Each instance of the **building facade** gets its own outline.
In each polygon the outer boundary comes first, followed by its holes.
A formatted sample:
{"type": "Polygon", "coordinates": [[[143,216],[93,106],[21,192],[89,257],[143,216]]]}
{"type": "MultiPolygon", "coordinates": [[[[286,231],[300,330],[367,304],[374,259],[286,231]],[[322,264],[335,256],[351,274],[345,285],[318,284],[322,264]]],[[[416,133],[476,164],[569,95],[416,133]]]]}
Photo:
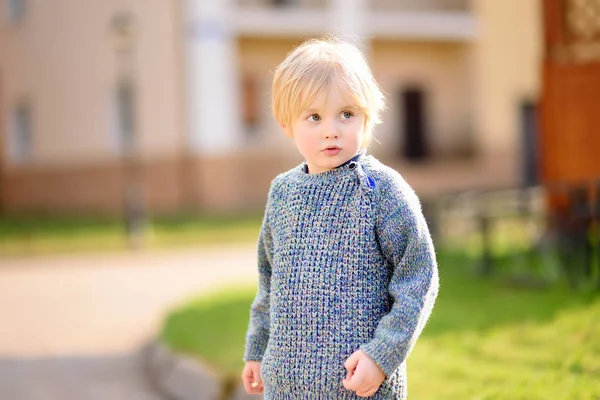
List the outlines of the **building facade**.
{"type": "Polygon", "coordinates": [[[272,71],[288,52],[305,38],[331,32],[360,43],[387,98],[388,108],[369,151],[401,171],[418,192],[426,196],[476,186],[514,185],[521,181],[522,152],[521,105],[538,101],[541,29],[538,0],[279,0],[101,0],[82,2],[71,0],[3,0],[0,33],[0,198],[3,213],[113,213],[121,211],[124,199],[133,187],[148,209],[158,213],[194,210],[226,212],[262,208],[271,178],[301,161],[290,141],[283,136],[271,115],[269,94],[272,71]]]}

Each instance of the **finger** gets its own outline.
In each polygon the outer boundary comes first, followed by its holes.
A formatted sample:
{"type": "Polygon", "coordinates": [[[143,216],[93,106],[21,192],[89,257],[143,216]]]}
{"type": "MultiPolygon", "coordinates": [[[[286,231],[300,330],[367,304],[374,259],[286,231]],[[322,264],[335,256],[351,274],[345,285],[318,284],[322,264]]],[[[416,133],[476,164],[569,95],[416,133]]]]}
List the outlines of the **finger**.
{"type": "Polygon", "coordinates": [[[353,371],[348,371],[345,380],[349,381],[352,377],[353,375],[353,371]]]}
{"type": "Polygon", "coordinates": [[[252,386],[250,381],[246,379],[244,379],[243,382],[244,388],[248,394],[252,394],[253,390],[252,386]]]}
{"type": "Polygon", "coordinates": [[[372,396],[375,392],[373,391],[371,392],[356,392],[356,394],[358,397],[362,397],[367,398],[372,396]]]}
{"type": "Polygon", "coordinates": [[[245,378],[243,381],[244,387],[246,391],[246,392],[250,394],[254,392],[255,388],[252,386],[253,382],[253,379],[249,378],[245,378]]]}
{"type": "Polygon", "coordinates": [[[357,352],[354,352],[346,361],[344,365],[345,368],[350,372],[354,372],[358,363],[359,359],[357,352]]]}
{"type": "Polygon", "coordinates": [[[241,376],[242,380],[245,380],[252,372],[251,368],[250,368],[246,366],[243,370],[241,376]]]}
{"type": "Polygon", "coordinates": [[[261,387],[263,386],[263,382],[260,371],[260,366],[257,366],[255,370],[253,372],[253,377],[255,382],[261,387]]]}
{"type": "Polygon", "coordinates": [[[361,388],[361,390],[357,390],[356,392],[357,396],[364,397],[369,397],[373,395],[377,390],[377,388],[369,387],[365,389],[361,388]]]}
{"type": "Polygon", "coordinates": [[[263,386],[256,383],[257,382],[252,382],[254,383],[251,386],[251,391],[248,393],[253,394],[260,394],[264,392],[264,390],[263,386]]]}
{"type": "Polygon", "coordinates": [[[259,394],[263,393],[264,389],[264,385],[263,384],[256,381],[256,379],[252,379],[249,384],[250,390],[248,393],[253,394],[259,394]]]}
{"type": "Polygon", "coordinates": [[[363,388],[360,387],[364,384],[365,379],[364,375],[359,371],[357,371],[357,372],[353,374],[351,378],[349,379],[344,380],[343,383],[344,387],[349,390],[356,391],[363,388]]]}
{"type": "Polygon", "coordinates": [[[252,393],[254,389],[255,388],[251,385],[255,382],[254,376],[254,372],[252,368],[245,368],[242,374],[242,378],[244,386],[245,389],[247,393],[252,393]]]}
{"type": "Polygon", "coordinates": [[[260,364],[256,365],[252,365],[252,377],[251,386],[253,390],[252,394],[260,394],[264,393],[264,385],[260,372],[260,364]]]}

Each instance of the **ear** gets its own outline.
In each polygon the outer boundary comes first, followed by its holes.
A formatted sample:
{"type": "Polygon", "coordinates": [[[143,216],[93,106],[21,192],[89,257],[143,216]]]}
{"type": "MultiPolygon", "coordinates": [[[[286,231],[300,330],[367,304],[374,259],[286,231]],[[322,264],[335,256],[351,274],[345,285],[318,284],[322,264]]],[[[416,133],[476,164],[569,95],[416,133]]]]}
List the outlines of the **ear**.
{"type": "Polygon", "coordinates": [[[280,126],[285,135],[289,138],[293,138],[293,136],[292,132],[291,127],[288,126],[283,124],[280,124],[280,126]]]}

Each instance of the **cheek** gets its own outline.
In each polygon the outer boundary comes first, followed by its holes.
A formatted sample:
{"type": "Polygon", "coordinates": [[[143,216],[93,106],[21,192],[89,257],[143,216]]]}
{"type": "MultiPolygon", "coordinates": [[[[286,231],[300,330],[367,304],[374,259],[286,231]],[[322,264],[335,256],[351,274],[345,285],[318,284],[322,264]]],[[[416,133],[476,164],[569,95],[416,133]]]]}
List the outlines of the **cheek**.
{"type": "Polygon", "coordinates": [[[304,153],[305,152],[309,152],[314,150],[314,149],[319,147],[319,141],[317,135],[312,135],[306,132],[303,133],[305,134],[297,136],[296,140],[296,144],[300,151],[304,153]]]}
{"type": "Polygon", "coordinates": [[[365,130],[363,121],[356,121],[345,127],[345,128],[347,136],[351,137],[359,141],[361,141],[364,135],[365,130]]]}

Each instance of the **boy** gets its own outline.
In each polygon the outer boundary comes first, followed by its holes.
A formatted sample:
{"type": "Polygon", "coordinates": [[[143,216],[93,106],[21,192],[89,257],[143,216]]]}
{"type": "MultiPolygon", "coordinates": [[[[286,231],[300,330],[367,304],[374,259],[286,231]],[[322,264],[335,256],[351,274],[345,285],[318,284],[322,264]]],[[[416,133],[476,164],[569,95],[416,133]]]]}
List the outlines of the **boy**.
{"type": "Polygon", "coordinates": [[[266,399],[354,399],[365,396],[375,399],[406,399],[406,359],[431,312],[438,290],[438,274],[433,245],[415,193],[398,173],[365,153],[384,105],[383,96],[362,54],[352,45],[328,36],[307,41],[291,52],[275,71],[273,85],[273,113],[284,133],[294,142],[305,161],[302,165],[276,177],[271,185],[258,243],[259,289],[251,308],[242,378],[247,393],[264,393],[266,399]]]}

